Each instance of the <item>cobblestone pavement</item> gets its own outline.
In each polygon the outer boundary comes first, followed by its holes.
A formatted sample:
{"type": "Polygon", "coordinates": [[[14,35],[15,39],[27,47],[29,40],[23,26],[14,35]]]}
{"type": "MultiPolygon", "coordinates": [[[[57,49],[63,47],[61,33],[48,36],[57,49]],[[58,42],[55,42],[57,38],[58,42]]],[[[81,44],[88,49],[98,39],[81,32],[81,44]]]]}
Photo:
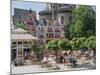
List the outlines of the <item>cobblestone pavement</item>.
{"type": "Polygon", "coordinates": [[[92,65],[89,64],[77,65],[73,67],[69,66],[64,66],[63,64],[59,64],[57,65],[61,68],[58,70],[52,70],[49,68],[43,68],[39,65],[34,65],[20,66],[16,66],[18,67],[12,66],[12,71],[11,72],[12,74],[25,73],[31,73],[44,72],[49,72],[58,71],[62,71],[66,70],[67,71],[80,70],[93,69],[97,68],[94,66],[96,65],[90,64],[92,65]]]}

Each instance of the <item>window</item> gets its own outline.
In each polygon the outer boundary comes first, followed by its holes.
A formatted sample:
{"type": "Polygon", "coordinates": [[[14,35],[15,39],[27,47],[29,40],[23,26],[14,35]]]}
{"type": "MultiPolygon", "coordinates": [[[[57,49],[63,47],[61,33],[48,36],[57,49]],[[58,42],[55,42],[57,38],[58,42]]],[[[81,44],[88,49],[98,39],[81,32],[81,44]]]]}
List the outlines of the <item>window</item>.
{"type": "Polygon", "coordinates": [[[22,42],[20,41],[18,41],[18,44],[22,44],[22,42]]]}
{"type": "Polygon", "coordinates": [[[32,42],[30,41],[27,43],[32,44],[32,42]]]}
{"type": "Polygon", "coordinates": [[[53,9],[55,9],[55,6],[53,6],[53,9]]]}
{"type": "Polygon", "coordinates": [[[72,21],[72,16],[69,16],[69,21],[72,21]]]}
{"type": "Polygon", "coordinates": [[[34,31],[34,29],[31,30],[34,31]]]}
{"type": "Polygon", "coordinates": [[[22,42],[25,44],[27,44],[27,41],[22,42]]]}
{"type": "Polygon", "coordinates": [[[61,24],[64,24],[64,16],[61,16],[61,24]]]}
{"type": "Polygon", "coordinates": [[[53,33],[48,33],[46,34],[48,38],[52,38],[54,36],[53,33]]]}
{"type": "Polygon", "coordinates": [[[43,17],[43,22],[45,26],[47,24],[45,19],[43,17]]]}
{"type": "Polygon", "coordinates": [[[61,4],[59,4],[59,7],[61,7],[61,4]]]}
{"type": "Polygon", "coordinates": [[[49,21],[48,25],[50,26],[51,24],[49,21]]]}
{"type": "Polygon", "coordinates": [[[59,32],[61,30],[59,28],[55,28],[55,32],[59,32]]]}
{"type": "Polygon", "coordinates": [[[48,27],[48,32],[52,32],[52,30],[53,32],[52,27],[48,27]]]}
{"type": "Polygon", "coordinates": [[[43,27],[41,27],[40,30],[43,31],[43,27]]]}
{"type": "Polygon", "coordinates": [[[14,44],[16,44],[16,42],[11,43],[14,44]]]}
{"type": "Polygon", "coordinates": [[[39,38],[43,38],[44,37],[41,33],[39,36],[39,38]]]}
{"type": "Polygon", "coordinates": [[[40,27],[38,27],[38,30],[40,30],[40,27]]]}
{"type": "Polygon", "coordinates": [[[51,33],[51,37],[53,37],[53,33],[51,33]]]}
{"type": "Polygon", "coordinates": [[[40,31],[43,31],[43,27],[38,27],[39,32],[40,31]]]}
{"type": "Polygon", "coordinates": [[[56,33],[55,36],[55,38],[60,38],[60,34],[58,33],[56,33]]]}
{"type": "Polygon", "coordinates": [[[48,33],[45,35],[48,36],[48,33]]]}

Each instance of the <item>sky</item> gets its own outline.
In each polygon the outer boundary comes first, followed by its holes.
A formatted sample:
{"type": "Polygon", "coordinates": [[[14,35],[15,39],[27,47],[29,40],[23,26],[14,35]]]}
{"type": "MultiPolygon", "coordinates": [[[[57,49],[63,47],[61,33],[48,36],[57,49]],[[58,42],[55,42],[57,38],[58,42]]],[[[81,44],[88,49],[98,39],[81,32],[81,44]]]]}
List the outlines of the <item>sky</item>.
{"type": "MultiPolygon", "coordinates": [[[[15,1],[13,0],[12,3],[12,16],[14,13],[14,8],[26,9],[29,10],[30,8],[35,11],[37,12],[35,13],[39,13],[38,12],[43,10],[46,9],[46,3],[45,2],[41,2],[29,1],[15,1]]],[[[37,14],[37,19],[39,19],[39,15],[37,14]]],[[[95,8],[94,9],[95,11],[95,8]]]]}
{"type": "MultiPolygon", "coordinates": [[[[15,1],[13,0],[12,3],[12,16],[14,13],[14,8],[27,9],[29,10],[31,7],[31,9],[36,11],[38,13],[40,11],[44,10],[46,7],[46,3],[41,2],[37,2],[31,1],[33,2],[29,1],[31,2],[27,1],[15,1]]],[[[37,13],[37,17],[38,19],[38,15],[37,13]]]]}

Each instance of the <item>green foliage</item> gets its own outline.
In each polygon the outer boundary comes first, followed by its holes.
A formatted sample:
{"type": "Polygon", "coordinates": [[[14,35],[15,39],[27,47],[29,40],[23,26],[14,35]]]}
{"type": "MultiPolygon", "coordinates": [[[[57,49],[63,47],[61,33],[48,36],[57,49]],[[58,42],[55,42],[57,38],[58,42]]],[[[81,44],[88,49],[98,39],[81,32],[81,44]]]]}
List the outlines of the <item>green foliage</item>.
{"type": "Polygon", "coordinates": [[[18,21],[16,24],[16,28],[21,28],[25,30],[27,30],[27,29],[26,25],[22,22],[19,23],[18,21]]]}
{"type": "Polygon", "coordinates": [[[96,48],[96,37],[95,36],[91,36],[88,38],[82,37],[78,38],[74,38],[71,40],[65,39],[57,40],[53,40],[49,42],[48,43],[47,45],[48,49],[56,51],[60,49],[63,50],[77,50],[89,48],[94,49],[96,48]]]}
{"type": "Polygon", "coordinates": [[[44,44],[36,43],[34,45],[33,43],[32,49],[36,54],[36,55],[38,59],[39,62],[40,60],[42,52],[43,53],[45,46],[44,44]]]}
{"type": "Polygon", "coordinates": [[[78,46],[77,42],[78,38],[73,38],[70,42],[72,50],[78,50],[78,46]]]}
{"type": "Polygon", "coordinates": [[[58,43],[59,40],[52,40],[48,42],[47,47],[50,51],[51,50],[55,51],[57,57],[57,51],[59,50],[58,43]]]}
{"type": "Polygon", "coordinates": [[[96,47],[96,37],[95,36],[91,36],[86,40],[85,45],[87,48],[95,49],[96,47]]]}
{"type": "Polygon", "coordinates": [[[76,40],[78,47],[78,49],[86,48],[85,44],[86,38],[84,37],[80,37],[82,38],[78,38],[77,42],[76,40]]]}
{"type": "Polygon", "coordinates": [[[33,41],[35,42],[32,46],[32,50],[36,52],[39,52],[44,50],[45,46],[46,45],[42,44],[39,42],[33,41]]]}
{"type": "MultiPolygon", "coordinates": [[[[74,17],[72,23],[69,24],[70,28],[69,26],[70,36],[71,37],[88,37],[92,35],[95,35],[96,19],[96,17],[95,12],[92,7],[84,5],[81,5],[79,6],[73,10],[73,13],[72,13],[74,17]]],[[[67,33],[67,31],[64,32],[67,33]]]]}
{"type": "Polygon", "coordinates": [[[70,43],[68,39],[61,39],[63,40],[59,40],[58,45],[60,49],[65,50],[69,50],[71,46],[70,47],[70,43]]]}
{"type": "Polygon", "coordinates": [[[59,40],[50,40],[52,41],[48,42],[47,47],[48,49],[56,51],[59,50],[58,43],[59,40]]]}
{"type": "Polygon", "coordinates": [[[67,25],[64,25],[63,29],[65,37],[69,39],[70,39],[70,32],[69,28],[70,24],[65,24],[67,25]]]}
{"type": "Polygon", "coordinates": [[[95,16],[96,18],[95,13],[92,8],[93,7],[88,6],[84,5],[86,6],[81,5],[77,8],[76,8],[73,10],[74,20],[73,24],[75,25],[73,25],[74,27],[73,33],[74,32],[76,36],[81,37],[85,37],[83,36],[89,37],[87,36],[95,35],[95,23],[96,19],[95,16]]]}

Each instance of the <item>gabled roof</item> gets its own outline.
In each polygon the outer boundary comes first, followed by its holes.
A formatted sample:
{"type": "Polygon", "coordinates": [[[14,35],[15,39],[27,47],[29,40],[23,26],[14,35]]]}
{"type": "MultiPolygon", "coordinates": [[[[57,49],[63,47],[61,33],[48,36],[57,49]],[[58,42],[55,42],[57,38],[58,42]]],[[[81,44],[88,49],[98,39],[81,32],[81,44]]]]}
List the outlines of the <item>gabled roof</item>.
{"type": "Polygon", "coordinates": [[[27,31],[23,29],[19,28],[12,30],[12,33],[15,33],[20,34],[27,33],[27,31]]]}
{"type": "Polygon", "coordinates": [[[12,34],[11,37],[12,40],[38,40],[38,38],[33,36],[29,34],[12,34]]]}
{"type": "Polygon", "coordinates": [[[60,26],[59,17],[54,21],[53,25],[58,26],[60,26]]]}
{"type": "Polygon", "coordinates": [[[29,35],[26,30],[19,28],[18,29],[12,30],[11,39],[14,40],[38,40],[38,38],[34,36],[33,37],[30,33],[29,35]]]}

